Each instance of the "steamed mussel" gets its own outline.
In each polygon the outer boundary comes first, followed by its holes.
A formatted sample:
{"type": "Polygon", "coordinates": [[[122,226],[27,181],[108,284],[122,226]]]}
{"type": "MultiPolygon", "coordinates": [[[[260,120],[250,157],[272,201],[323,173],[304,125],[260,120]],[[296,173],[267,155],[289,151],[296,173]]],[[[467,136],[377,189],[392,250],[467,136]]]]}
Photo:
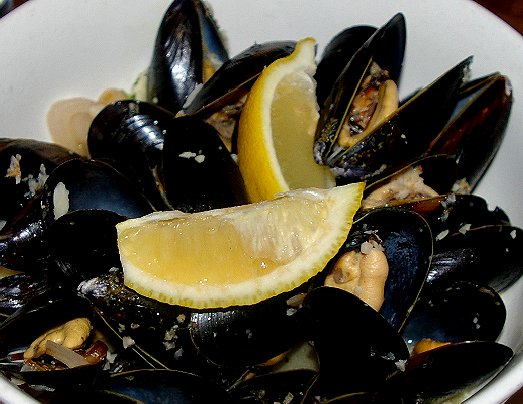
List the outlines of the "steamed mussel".
{"type": "Polygon", "coordinates": [[[293,40],[258,44],[229,60],[209,11],[198,0],[176,0],[169,9],[159,30],[152,63],[147,73],[147,101],[123,100],[108,105],[96,117],[89,130],[89,158],[63,153],[55,163],[52,145],[26,144],[37,155],[42,146],[53,164],[41,171],[39,157],[34,158],[33,176],[47,176],[35,195],[28,196],[1,181],[0,187],[15,197],[2,212],[7,222],[0,236],[0,264],[24,272],[6,277],[0,287],[2,313],[7,319],[0,325],[1,373],[26,381],[29,392],[44,401],[71,400],[74,388],[92,399],[205,401],[234,402],[314,402],[329,401],[411,403],[472,393],[505,365],[514,352],[497,341],[507,313],[499,293],[521,278],[523,264],[517,253],[521,243],[521,229],[514,227],[501,209],[489,210],[483,199],[456,191],[470,192],[481,178],[501,142],[512,100],[508,78],[498,73],[468,82],[469,57],[404,102],[397,98],[406,39],[405,17],[399,13],[382,27],[354,26],[333,39],[320,60],[316,77],[321,113],[314,153],[319,163],[332,167],[339,183],[367,180],[367,195],[408,172],[420,177],[431,191],[409,193],[362,207],[345,244],[322,272],[298,288],[254,305],[201,310],[169,305],[141,296],[124,285],[113,228],[120,221],[156,210],[175,209],[193,212],[248,203],[234,158],[234,136],[203,121],[233,105],[232,124],[241,110],[241,101],[264,65],[293,51],[293,40]],[[11,354],[15,348],[26,349],[40,333],[69,319],[76,310],[87,316],[106,342],[110,353],[95,366],[25,373],[11,354]],[[370,256],[369,249],[385,257],[388,269],[382,283],[373,286],[379,293],[376,306],[364,296],[362,282],[349,291],[343,284],[349,276],[338,267],[343,256],[370,256]],[[351,127],[351,145],[339,140],[342,125],[351,127]],[[210,79],[202,74],[210,60],[217,61],[210,79]],[[13,282],[31,291],[21,299],[12,286],[13,282]],[[57,194],[67,190],[65,209],[58,203],[57,194]],[[212,57],[203,56],[210,44],[218,45],[212,57]],[[34,230],[27,242],[19,242],[29,229],[34,230]],[[183,79],[168,73],[182,69],[183,79]],[[438,348],[426,351],[421,341],[438,348]],[[33,385],[47,386],[45,395],[33,385]],[[350,118],[338,116],[352,110],[350,118]],[[384,111],[375,119],[372,111],[384,111]]]}

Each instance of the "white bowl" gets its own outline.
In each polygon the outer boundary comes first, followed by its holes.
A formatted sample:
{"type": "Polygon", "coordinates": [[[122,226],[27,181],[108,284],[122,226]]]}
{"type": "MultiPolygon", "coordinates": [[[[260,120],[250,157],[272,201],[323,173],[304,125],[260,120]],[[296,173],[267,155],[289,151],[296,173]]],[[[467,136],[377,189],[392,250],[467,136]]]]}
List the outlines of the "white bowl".
{"type": "MultiPolygon", "coordinates": [[[[509,76],[512,82],[515,100],[505,140],[494,162],[477,190],[492,206],[500,206],[508,213],[514,225],[523,227],[523,188],[520,177],[523,172],[523,108],[519,95],[523,93],[523,40],[521,35],[486,10],[469,0],[426,0],[422,3],[409,0],[288,0],[284,1],[234,0],[209,0],[219,24],[229,39],[230,53],[234,54],[256,42],[278,39],[298,39],[311,35],[318,40],[318,55],[331,37],[347,26],[358,24],[382,25],[397,12],[404,12],[408,28],[406,58],[400,93],[405,95],[436,78],[441,73],[469,55],[474,55],[471,74],[475,77],[498,70],[509,76]]],[[[170,0],[106,0],[102,1],[32,0],[0,20],[0,137],[19,137],[49,140],[45,121],[48,108],[56,100],[78,96],[96,98],[107,86],[129,89],[134,80],[149,64],[157,27],[170,0]]],[[[508,311],[507,322],[499,341],[513,348],[516,355],[503,372],[472,398],[470,402],[492,403],[506,400],[523,385],[523,317],[517,312],[523,305],[523,282],[520,281],[503,294],[508,311]]],[[[0,392],[0,400],[13,401],[20,397],[8,384],[0,392]]]]}

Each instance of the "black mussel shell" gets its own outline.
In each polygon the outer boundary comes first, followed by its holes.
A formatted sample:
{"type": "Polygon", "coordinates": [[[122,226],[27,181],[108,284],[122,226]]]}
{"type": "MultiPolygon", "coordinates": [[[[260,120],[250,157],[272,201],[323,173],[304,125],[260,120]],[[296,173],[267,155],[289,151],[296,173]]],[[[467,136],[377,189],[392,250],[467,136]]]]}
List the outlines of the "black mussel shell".
{"type": "Polygon", "coordinates": [[[0,143],[0,170],[3,174],[0,178],[0,187],[2,194],[0,201],[0,219],[8,220],[16,214],[41,189],[46,178],[54,169],[58,165],[65,161],[80,156],[56,144],[34,140],[24,139],[11,139],[1,138],[0,143]]]}
{"type": "Polygon", "coordinates": [[[198,365],[188,331],[190,315],[190,310],[176,306],[169,305],[147,298],[124,286],[122,269],[115,268],[106,273],[85,281],[80,284],[78,288],[79,293],[86,297],[96,309],[100,319],[109,332],[116,340],[118,346],[124,346],[135,351],[145,362],[149,367],[193,370],[198,365]]]}
{"type": "Polygon", "coordinates": [[[43,192],[40,192],[38,196],[29,201],[13,218],[4,225],[0,232],[0,265],[4,266],[10,269],[28,272],[41,272],[48,269],[49,259],[49,255],[46,237],[45,239],[46,227],[43,218],[43,214],[41,203],[43,192]]]}
{"type": "Polygon", "coordinates": [[[433,198],[429,198],[417,201],[407,202],[402,203],[402,207],[413,210],[423,216],[428,222],[434,236],[448,231],[448,234],[467,231],[474,228],[490,225],[510,225],[509,217],[501,208],[496,207],[491,210],[488,206],[487,202],[481,196],[466,194],[458,194],[450,193],[433,198]]]}
{"type": "Polygon", "coordinates": [[[337,254],[327,266],[323,273],[326,274],[341,255],[350,250],[360,250],[363,243],[374,237],[378,239],[384,250],[389,266],[389,272],[384,291],[384,302],[380,310],[380,314],[387,319],[393,328],[397,330],[401,328],[417,298],[426,278],[432,253],[432,235],[427,223],[420,215],[406,210],[394,208],[381,208],[372,210],[357,217],[345,243],[337,254]]]}
{"type": "MultiPolygon", "coordinates": [[[[175,113],[181,110],[189,95],[193,92],[197,85],[205,81],[205,67],[212,65],[213,59],[226,59],[227,55],[211,16],[208,11],[199,0],[174,0],[165,13],[158,31],[155,43],[152,60],[147,73],[147,101],[152,102],[175,113]],[[220,51],[213,50],[213,55],[205,55],[206,50],[217,47],[220,51]],[[210,44],[206,44],[207,39],[213,42],[210,44]]],[[[215,71],[213,67],[211,74],[215,71]]]]}
{"type": "Polygon", "coordinates": [[[111,268],[120,267],[120,262],[117,241],[116,224],[127,219],[115,213],[105,210],[80,210],[65,214],[54,221],[49,227],[47,238],[52,260],[72,284],[76,285],[82,281],[93,278],[99,275],[110,272],[111,268]]]}
{"type": "Polygon", "coordinates": [[[404,372],[399,372],[388,380],[387,387],[383,391],[383,397],[396,398],[401,398],[402,402],[413,403],[422,402],[426,400],[439,400],[439,402],[459,396],[460,401],[466,399],[466,394],[471,395],[476,389],[502,369],[511,358],[514,352],[508,347],[499,343],[483,341],[479,342],[467,342],[447,345],[415,355],[408,360],[404,372]]]}
{"type": "Polygon", "coordinates": [[[307,390],[317,376],[317,372],[309,369],[292,369],[294,370],[283,371],[261,375],[245,380],[234,386],[230,391],[231,395],[235,400],[244,403],[257,403],[261,404],[291,402],[299,402],[304,396],[307,390]]]}
{"type": "Polygon", "coordinates": [[[18,373],[11,373],[30,385],[43,386],[54,389],[68,388],[67,389],[73,388],[77,390],[85,386],[92,386],[97,378],[103,373],[103,362],[97,364],[87,365],[64,369],[59,369],[47,371],[34,370],[28,371],[22,371],[18,373]]]}
{"type": "Polygon", "coordinates": [[[75,159],[63,163],[53,171],[46,182],[44,195],[42,202],[46,223],[49,225],[62,215],[71,212],[79,210],[104,210],[112,212],[126,218],[132,218],[139,217],[152,212],[152,207],[146,199],[130,180],[107,163],[100,161],[75,159]]]}
{"type": "Polygon", "coordinates": [[[397,81],[400,74],[405,50],[406,32],[405,17],[399,12],[372,35],[355,53],[336,80],[325,101],[320,107],[320,115],[315,135],[316,139],[314,146],[314,157],[319,163],[334,166],[343,150],[337,144],[338,137],[351,105],[363,79],[367,74],[374,60],[382,69],[390,72],[390,77],[397,81]]]}
{"type": "Polygon", "coordinates": [[[489,225],[470,230],[465,232],[446,235],[445,231],[435,236],[436,240],[434,253],[427,279],[427,283],[431,287],[459,280],[469,281],[475,283],[488,285],[498,292],[503,291],[519,279],[523,273],[523,258],[521,254],[522,248],[523,232],[520,228],[504,225],[489,225]]]}
{"type": "Polygon", "coordinates": [[[318,355],[320,374],[317,381],[308,393],[310,397],[332,398],[344,394],[366,391],[372,391],[382,384],[386,378],[396,372],[398,364],[405,362],[409,355],[406,344],[401,337],[380,314],[351,293],[332,287],[319,287],[308,293],[304,301],[303,306],[308,322],[309,336],[318,355]]]}
{"type": "Polygon", "coordinates": [[[338,176],[338,182],[342,183],[359,180],[374,181],[395,166],[401,166],[405,163],[422,155],[430,143],[449,119],[457,99],[458,91],[462,84],[473,58],[469,57],[458,64],[420,91],[366,137],[350,148],[323,152],[323,163],[332,167],[338,176]]]}
{"type": "Polygon", "coordinates": [[[213,364],[196,349],[190,334],[192,310],[185,307],[169,305],[147,298],[124,286],[122,271],[115,268],[108,273],[82,282],[78,288],[79,292],[89,300],[96,309],[96,314],[101,328],[112,342],[112,345],[125,352],[132,352],[132,369],[138,366],[156,369],[171,369],[195,373],[224,385],[230,385],[242,375],[244,369],[223,369],[213,364]]]}
{"type": "Polygon", "coordinates": [[[432,288],[422,291],[419,299],[411,313],[402,334],[409,346],[413,346],[420,340],[425,338],[441,342],[457,342],[478,340],[485,341],[494,341],[500,334],[506,320],[506,309],[501,297],[491,288],[470,283],[462,282],[456,282],[445,288],[432,288]]]}
{"type": "Polygon", "coordinates": [[[228,151],[215,128],[205,122],[187,117],[174,119],[170,124],[173,134],[165,139],[161,169],[165,194],[170,206],[175,209],[190,213],[245,204],[248,202],[244,182],[237,165],[228,151]]]}
{"type": "Polygon", "coordinates": [[[138,184],[144,194],[158,210],[168,208],[161,191],[157,185],[161,181],[159,169],[161,163],[164,138],[173,135],[168,130],[168,122],[174,118],[173,114],[155,105],[146,102],[123,100],[107,106],[96,116],[91,125],[88,134],[88,150],[92,158],[105,161],[130,178],[138,184]]]}
{"type": "Polygon", "coordinates": [[[30,300],[50,288],[51,283],[48,277],[45,273],[17,273],[0,278],[0,316],[7,316],[23,306],[30,300]]]}
{"type": "Polygon", "coordinates": [[[316,72],[314,77],[317,83],[316,91],[318,104],[322,105],[330,92],[334,86],[335,81],[357,50],[376,32],[377,28],[366,25],[358,25],[346,28],[333,37],[326,46],[318,63],[316,72]]]}
{"type": "Polygon", "coordinates": [[[194,374],[172,370],[150,369],[144,369],[109,375],[97,381],[93,389],[112,392],[121,397],[131,398],[134,402],[153,403],[212,403],[232,403],[232,400],[226,390],[209,380],[194,374]]]}
{"type": "Polygon", "coordinates": [[[464,85],[460,91],[460,98],[453,116],[429,147],[428,154],[441,153],[452,155],[456,159],[458,166],[458,177],[466,180],[472,190],[474,189],[494,158],[502,142],[508,122],[512,104],[512,89],[508,77],[498,74],[493,74],[485,77],[479,78],[464,85]]]}
{"type": "Polygon", "coordinates": [[[192,116],[196,115],[206,117],[215,112],[221,110],[224,106],[235,103],[250,90],[250,88],[263,69],[275,60],[290,55],[294,49],[296,41],[273,41],[253,45],[241,52],[224,63],[208,81],[203,84],[202,88],[198,90],[188,105],[184,107],[184,113],[192,116]]]}
{"type": "Polygon", "coordinates": [[[304,287],[291,291],[249,306],[240,306],[222,310],[195,312],[191,315],[191,336],[198,351],[205,356],[212,362],[221,366],[246,368],[250,366],[260,365],[288,351],[298,343],[304,340],[303,319],[300,311],[294,303],[296,301],[301,302],[300,293],[304,287]]]}

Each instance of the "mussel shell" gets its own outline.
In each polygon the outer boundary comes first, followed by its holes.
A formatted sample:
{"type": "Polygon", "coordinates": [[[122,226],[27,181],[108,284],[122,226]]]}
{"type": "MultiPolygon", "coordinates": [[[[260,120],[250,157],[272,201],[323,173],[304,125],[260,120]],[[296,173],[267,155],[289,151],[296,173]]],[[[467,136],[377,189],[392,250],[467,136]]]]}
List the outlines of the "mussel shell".
{"type": "Polygon", "coordinates": [[[96,309],[96,314],[103,330],[117,350],[129,351],[133,353],[133,362],[141,363],[141,367],[157,369],[169,369],[195,373],[224,385],[231,384],[241,376],[243,369],[224,369],[213,364],[197,350],[191,338],[190,331],[192,310],[185,307],[169,305],[147,298],[124,286],[122,271],[115,268],[108,273],[81,283],[78,289],[81,294],[88,298],[96,309]]]}
{"type": "Polygon", "coordinates": [[[191,337],[198,351],[205,356],[212,362],[221,366],[245,368],[262,364],[289,350],[298,343],[306,339],[302,314],[292,303],[306,287],[306,284],[295,291],[284,293],[251,306],[240,306],[229,309],[195,312],[191,315],[191,337]]]}
{"type": "Polygon", "coordinates": [[[512,91],[509,79],[501,74],[495,74],[477,79],[464,85],[460,92],[460,100],[452,118],[429,146],[428,154],[441,153],[453,155],[457,161],[459,178],[465,178],[473,191],[494,157],[503,140],[512,105],[512,91]]]}
{"type": "Polygon", "coordinates": [[[377,28],[372,26],[364,25],[359,25],[346,28],[333,37],[326,46],[318,63],[316,72],[314,76],[317,83],[316,93],[318,104],[322,105],[330,92],[334,86],[335,81],[357,50],[376,32],[377,28]]]}
{"type": "Polygon", "coordinates": [[[316,140],[314,146],[314,157],[319,163],[333,166],[342,151],[338,150],[336,146],[338,136],[347,114],[362,80],[374,60],[381,68],[390,72],[391,77],[398,78],[401,70],[405,50],[406,32],[405,19],[402,14],[398,13],[372,35],[355,53],[336,80],[326,100],[320,107],[320,115],[315,136],[316,140]]]}
{"type": "Polygon", "coordinates": [[[116,224],[126,219],[116,213],[105,210],[80,210],[65,214],[53,222],[49,227],[47,238],[52,260],[72,284],[76,285],[82,281],[93,278],[99,275],[109,272],[111,268],[120,267],[120,262],[117,241],[116,224]]]}
{"type": "Polygon", "coordinates": [[[432,253],[432,236],[428,224],[420,215],[406,210],[394,208],[378,208],[357,216],[345,243],[336,255],[327,266],[324,273],[328,273],[333,265],[341,255],[348,251],[355,249],[359,251],[362,243],[368,241],[371,234],[375,234],[381,241],[389,266],[389,272],[384,291],[384,302],[380,310],[380,314],[387,319],[393,328],[397,330],[401,328],[417,298],[426,278],[432,253]]]}
{"type": "Polygon", "coordinates": [[[303,304],[303,309],[309,322],[308,327],[311,339],[319,360],[320,374],[313,391],[309,393],[313,397],[317,395],[328,398],[349,393],[373,390],[383,383],[384,379],[397,371],[397,362],[406,360],[409,355],[405,342],[382,316],[354,295],[338,288],[330,287],[319,287],[308,293],[303,304]]]}
{"type": "Polygon", "coordinates": [[[112,212],[126,218],[134,218],[153,212],[150,204],[130,180],[108,164],[102,161],[74,159],[63,163],[53,171],[47,180],[45,186],[45,191],[42,203],[45,221],[49,225],[54,222],[59,214],[81,210],[104,210],[112,212]],[[59,184],[63,184],[68,192],[67,199],[67,211],[63,212],[55,203],[55,193],[59,184]]]}
{"type": "Polygon", "coordinates": [[[17,273],[1,278],[0,281],[0,315],[8,316],[18,309],[25,305],[30,300],[50,287],[50,281],[46,274],[40,273],[17,273]]]}
{"type": "Polygon", "coordinates": [[[489,225],[470,230],[464,233],[457,233],[446,236],[435,243],[435,249],[427,279],[427,284],[431,286],[447,284],[456,280],[461,280],[488,285],[498,292],[503,291],[519,279],[523,273],[523,258],[521,254],[522,248],[523,232],[520,228],[503,225],[489,225]]]}
{"type": "Polygon", "coordinates": [[[216,27],[204,27],[208,24],[214,24],[208,11],[199,0],[175,0],[171,4],[164,15],[158,31],[153,52],[153,56],[147,74],[147,101],[154,103],[174,113],[180,111],[188,97],[194,90],[197,84],[204,82],[206,64],[214,58],[210,55],[206,55],[205,51],[216,44],[222,51],[212,53],[220,58],[226,57],[225,47],[216,42],[222,41],[217,32],[216,27]],[[210,40],[214,43],[209,46],[205,44],[205,40],[210,40]],[[214,31],[213,35],[206,35],[214,31]]]}
{"type": "Polygon", "coordinates": [[[423,216],[428,223],[434,236],[446,231],[450,234],[466,231],[467,228],[471,229],[488,225],[510,225],[509,217],[501,208],[497,207],[491,210],[486,201],[482,197],[475,195],[450,193],[433,198],[429,198],[417,201],[401,203],[401,207],[413,210],[423,216]]]}
{"type": "Polygon", "coordinates": [[[298,402],[303,398],[308,388],[317,376],[317,372],[309,369],[295,369],[291,370],[266,374],[247,379],[236,385],[229,391],[235,400],[244,403],[282,403],[290,398],[298,402]]]}
{"type": "Polygon", "coordinates": [[[161,163],[163,146],[165,137],[174,135],[167,130],[167,123],[174,118],[173,114],[155,105],[145,102],[130,100],[122,100],[107,106],[96,116],[91,125],[88,134],[88,149],[91,157],[98,160],[104,160],[128,177],[133,179],[139,186],[144,194],[157,209],[164,209],[168,207],[157,184],[161,182],[159,167],[161,163]]]}
{"type": "Polygon", "coordinates": [[[43,193],[42,191],[38,196],[30,201],[4,226],[0,232],[0,265],[4,266],[10,269],[28,272],[40,272],[48,269],[49,259],[49,255],[47,241],[45,237],[46,231],[41,204],[41,200],[43,193]]]}
{"type": "Polygon", "coordinates": [[[507,346],[494,342],[467,342],[447,345],[415,355],[408,360],[404,372],[399,372],[387,382],[388,387],[384,391],[384,397],[400,397],[405,402],[413,403],[422,400],[443,400],[459,395],[460,401],[465,399],[465,390],[472,394],[476,388],[496,374],[512,357],[513,351],[507,346]]]}
{"type": "Polygon", "coordinates": [[[77,389],[88,386],[92,386],[97,378],[103,373],[103,361],[102,363],[80,366],[72,368],[60,369],[45,371],[35,370],[15,372],[9,372],[7,373],[24,381],[30,385],[45,386],[48,388],[57,389],[65,388],[70,389],[72,388],[77,389]]]}
{"type": "Polygon", "coordinates": [[[399,108],[384,122],[375,129],[366,137],[349,149],[326,149],[320,150],[325,139],[319,138],[316,144],[316,156],[324,156],[320,159],[325,164],[331,166],[338,176],[338,182],[342,183],[359,180],[374,181],[393,167],[405,165],[405,161],[409,161],[422,155],[439,131],[449,119],[457,99],[457,93],[463,82],[472,59],[469,57],[432,82],[399,108]]]}
{"type": "Polygon", "coordinates": [[[464,282],[456,282],[446,288],[428,289],[422,292],[419,299],[411,313],[402,334],[407,343],[412,346],[422,339],[427,338],[442,342],[457,342],[478,340],[487,341],[494,341],[500,334],[505,322],[506,316],[505,306],[501,298],[492,288],[464,282]]]}
{"type": "Polygon", "coordinates": [[[33,198],[38,190],[38,184],[30,184],[30,182],[38,180],[39,175],[48,175],[53,171],[55,167],[63,162],[73,158],[78,158],[79,156],[72,152],[58,145],[41,141],[25,139],[10,139],[2,138],[0,141],[0,165],[2,173],[8,173],[11,166],[11,159],[19,155],[20,159],[18,164],[20,169],[19,178],[15,175],[4,175],[0,176],[0,188],[2,191],[2,196],[0,199],[0,219],[8,220],[16,214],[29,200],[33,198]]]}
{"type": "Polygon", "coordinates": [[[173,136],[166,137],[164,144],[161,169],[165,194],[167,200],[172,208],[190,213],[246,204],[248,201],[243,179],[236,163],[228,151],[215,128],[205,122],[187,117],[182,117],[169,122],[173,136]]]}
{"type": "Polygon", "coordinates": [[[206,117],[227,105],[234,103],[247,93],[256,79],[261,73],[265,67],[277,59],[287,56],[293,51],[296,43],[295,41],[272,41],[263,43],[255,44],[236,55],[224,63],[208,81],[204,83],[191,100],[189,104],[184,107],[184,114],[195,116],[206,117]]]}
{"type": "Polygon", "coordinates": [[[172,370],[150,369],[144,369],[114,374],[100,379],[95,385],[95,389],[116,393],[120,396],[131,398],[136,402],[142,402],[146,403],[157,402],[186,403],[232,403],[230,396],[223,388],[209,380],[194,374],[172,370]]]}
{"type": "Polygon", "coordinates": [[[169,305],[147,298],[124,286],[122,269],[115,268],[107,273],[81,283],[78,288],[79,293],[86,297],[96,309],[98,315],[110,335],[115,339],[118,346],[124,345],[124,339],[128,341],[129,349],[134,350],[151,368],[194,370],[198,365],[188,329],[190,310],[176,306],[169,305]]]}

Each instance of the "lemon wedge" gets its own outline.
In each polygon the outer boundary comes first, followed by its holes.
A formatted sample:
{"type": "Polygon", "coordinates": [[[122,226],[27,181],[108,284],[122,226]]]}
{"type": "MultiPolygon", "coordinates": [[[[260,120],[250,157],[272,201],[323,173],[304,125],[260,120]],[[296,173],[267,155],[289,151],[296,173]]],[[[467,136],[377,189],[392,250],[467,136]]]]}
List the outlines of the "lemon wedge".
{"type": "Polygon", "coordinates": [[[143,295],[166,303],[202,309],[254,304],[300,285],[322,270],[343,244],[351,227],[353,217],[360,205],[364,187],[364,183],[355,183],[328,189],[309,188],[289,191],[272,200],[253,204],[189,214],[177,211],[157,212],[142,217],[121,222],[117,225],[118,245],[126,285],[143,295]]]}
{"type": "Polygon", "coordinates": [[[252,87],[240,116],[237,144],[238,148],[238,164],[246,185],[247,194],[252,202],[273,199],[277,193],[284,192],[291,189],[312,187],[329,188],[335,185],[334,179],[327,167],[317,164],[313,157],[313,147],[314,135],[319,115],[315,92],[316,86],[313,76],[316,70],[315,55],[315,39],[305,38],[298,42],[293,53],[288,56],[275,61],[265,68],[252,87]]]}

